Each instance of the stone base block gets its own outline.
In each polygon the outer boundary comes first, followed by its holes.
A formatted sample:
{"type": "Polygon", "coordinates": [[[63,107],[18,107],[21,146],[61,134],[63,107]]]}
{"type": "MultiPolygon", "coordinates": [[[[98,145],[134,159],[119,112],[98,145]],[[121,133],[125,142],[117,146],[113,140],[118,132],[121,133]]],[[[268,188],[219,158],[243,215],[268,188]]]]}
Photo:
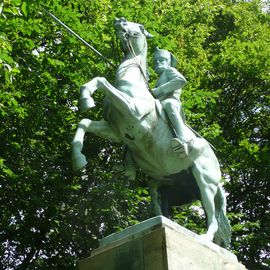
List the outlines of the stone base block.
{"type": "Polygon", "coordinates": [[[247,269],[243,265],[239,263],[236,256],[230,252],[210,242],[205,242],[197,235],[162,216],[157,216],[141,223],[130,227],[120,232],[111,235],[100,240],[99,248],[93,251],[92,256],[79,262],[79,270],[243,270],[247,269]]]}

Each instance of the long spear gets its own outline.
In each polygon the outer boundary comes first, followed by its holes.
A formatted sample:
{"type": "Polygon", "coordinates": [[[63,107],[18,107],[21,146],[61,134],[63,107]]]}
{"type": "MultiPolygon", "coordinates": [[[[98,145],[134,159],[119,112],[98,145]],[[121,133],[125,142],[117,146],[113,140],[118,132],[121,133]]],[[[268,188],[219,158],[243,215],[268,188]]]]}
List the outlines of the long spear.
{"type": "Polygon", "coordinates": [[[105,57],[98,51],[92,46],[77,34],[65,24],[61,21],[54,15],[50,12],[46,10],[46,9],[42,7],[42,9],[58,23],[64,27],[67,31],[76,37],[84,44],[93,51],[104,60],[113,67],[116,68],[116,65],[115,65],[105,57]]]}

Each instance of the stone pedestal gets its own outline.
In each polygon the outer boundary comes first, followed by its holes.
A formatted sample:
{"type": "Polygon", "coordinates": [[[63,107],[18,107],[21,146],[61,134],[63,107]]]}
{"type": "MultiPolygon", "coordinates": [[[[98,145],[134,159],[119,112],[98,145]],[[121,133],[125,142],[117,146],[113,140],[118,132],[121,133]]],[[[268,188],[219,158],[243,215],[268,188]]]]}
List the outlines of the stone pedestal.
{"type": "Polygon", "coordinates": [[[242,270],[246,269],[243,265],[239,263],[235,255],[228,251],[210,242],[206,242],[200,239],[197,235],[162,216],[157,216],[119,232],[108,236],[100,240],[100,247],[92,252],[92,256],[79,262],[79,270],[242,270]]]}

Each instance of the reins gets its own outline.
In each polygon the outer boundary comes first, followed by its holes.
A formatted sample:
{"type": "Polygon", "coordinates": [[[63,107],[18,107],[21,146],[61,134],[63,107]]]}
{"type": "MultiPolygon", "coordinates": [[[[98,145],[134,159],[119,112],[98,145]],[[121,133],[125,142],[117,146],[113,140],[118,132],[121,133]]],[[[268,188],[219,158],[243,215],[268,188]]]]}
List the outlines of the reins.
{"type": "Polygon", "coordinates": [[[147,89],[153,97],[154,97],[149,85],[148,80],[145,73],[144,72],[142,67],[138,60],[134,50],[132,44],[130,40],[130,36],[127,32],[126,35],[128,48],[133,57],[133,58],[141,73],[147,89]]]}

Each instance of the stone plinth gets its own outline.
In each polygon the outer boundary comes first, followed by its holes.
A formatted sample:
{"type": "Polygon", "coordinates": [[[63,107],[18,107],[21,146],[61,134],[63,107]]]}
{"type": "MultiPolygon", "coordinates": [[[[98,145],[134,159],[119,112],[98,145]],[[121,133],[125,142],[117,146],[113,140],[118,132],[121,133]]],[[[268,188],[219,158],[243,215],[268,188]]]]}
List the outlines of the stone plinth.
{"type": "Polygon", "coordinates": [[[239,263],[235,255],[228,251],[210,242],[206,242],[200,239],[197,235],[162,216],[157,216],[119,232],[108,236],[100,240],[100,247],[92,252],[92,256],[79,262],[79,270],[242,270],[246,269],[243,265],[239,263]]]}

